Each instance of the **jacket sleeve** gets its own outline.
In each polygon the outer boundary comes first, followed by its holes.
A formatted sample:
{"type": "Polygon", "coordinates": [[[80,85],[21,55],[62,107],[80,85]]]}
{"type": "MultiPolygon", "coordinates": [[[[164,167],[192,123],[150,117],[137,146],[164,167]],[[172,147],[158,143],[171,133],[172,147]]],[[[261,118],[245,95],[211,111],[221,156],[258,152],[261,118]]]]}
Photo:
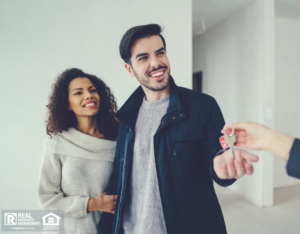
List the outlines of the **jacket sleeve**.
{"type": "MultiPolygon", "coordinates": [[[[113,228],[114,214],[103,212],[97,228],[97,230],[98,234],[112,234],[113,230],[113,228]]],[[[118,163],[119,165],[119,160],[118,155],[119,157],[118,148],[116,151],[116,154],[113,166],[113,171],[111,175],[109,185],[108,194],[113,195],[117,195],[117,190],[119,175],[119,170],[118,163]]],[[[117,210],[119,202],[119,198],[118,196],[116,208],[115,209],[117,210]]]]}
{"type": "Polygon", "coordinates": [[[43,157],[38,182],[38,200],[41,208],[48,210],[64,210],[64,217],[70,217],[76,219],[84,217],[88,214],[87,209],[88,202],[91,197],[75,196],[66,196],[61,190],[62,166],[58,155],[53,153],[46,149],[44,149],[43,157]]]}
{"type": "Polygon", "coordinates": [[[204,116],[204,132],[207,143],[204,150],[207,156],[206,160],[209,167],[210,174],[213,180],[220,185],[224,187],[228,186],[232,184],[237,180],[234,179],[226,179],[224,180],[219,178],[216,174],[213,167],[213,159],[224,152],[220,144],[219,139],[222,136],[221,131],[225,124],[223,116],[221,111],[217,103],[214,98],[210,97],[207,102],[204,116]]]}
{"type": "Polygon", "coordinates": [[[290,153],[289,160],[288,160],[286,168],[287,172],[288,175],[296,178],[300,179],[300,139],[295,139],[290,153]]]}

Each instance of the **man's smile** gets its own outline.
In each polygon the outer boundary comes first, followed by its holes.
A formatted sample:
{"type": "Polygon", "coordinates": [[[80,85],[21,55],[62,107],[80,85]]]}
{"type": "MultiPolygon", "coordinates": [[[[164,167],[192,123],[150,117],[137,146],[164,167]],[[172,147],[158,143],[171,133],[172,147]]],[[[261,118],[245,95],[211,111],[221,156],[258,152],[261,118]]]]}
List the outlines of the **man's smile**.
{"type": "Polygon", "coordinates": [[[162,69],[155,71],[149,74],[150,77],[155,79],[158,80],[163,78],[165,73],[165,70],[167,69],[162,69]]]}

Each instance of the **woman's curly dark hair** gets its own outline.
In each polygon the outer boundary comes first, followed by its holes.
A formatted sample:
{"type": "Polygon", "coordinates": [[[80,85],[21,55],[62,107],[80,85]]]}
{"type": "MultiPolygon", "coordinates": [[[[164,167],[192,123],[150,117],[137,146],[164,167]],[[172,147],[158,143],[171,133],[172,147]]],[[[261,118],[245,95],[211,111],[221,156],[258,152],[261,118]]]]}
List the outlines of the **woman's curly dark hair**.
{"type": "Polygon", "coordinates": [[[92,82],[96,89],[100,97],[100,109],[96,116],[99,130],[107,139],[112,140],[117,139],[118,123],[114,116],[117,110],[117,106],[116,101],[109,87],[99,78],[93,75],[87,74],[81,70],[76,68],[66,70],[57,77],[56,82],[52,86],[52,91],[49,98],[49,104],[47,105],[48,111],[48,117],[46,129],[48,135],[51,137],[71,127],[75,127],[77,123],[76,117],[73,111],[68,111],[69,99],[68,100],[69,92],[69,85],[72,80],[79,77],[84,78],[88,78],[92,82]]]}

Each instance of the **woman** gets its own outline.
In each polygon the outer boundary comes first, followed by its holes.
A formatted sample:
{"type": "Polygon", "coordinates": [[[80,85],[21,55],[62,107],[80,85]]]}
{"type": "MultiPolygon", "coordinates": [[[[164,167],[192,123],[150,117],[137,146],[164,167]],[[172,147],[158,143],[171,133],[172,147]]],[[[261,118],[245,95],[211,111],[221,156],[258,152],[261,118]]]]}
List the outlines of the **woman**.
{"type": "Polygon", "coordinates": [[[114,213],[114,209],[117,197],[118,196],[106,195],[109,179],[113,168],[113,164],[115,153],[118,123],[114,116],[117,109],[115,98],[103,81],[95,76],[87,74],[78,69],[73,68],[65,71],[58,77],[55,83],[52,87],[48,108],[47,133],[50,137],[43,142],[44,148],[44,152],[38,184],[38,197],[40,205],[43,209],[52,210],[64,210],[64,233],[78,233],[82,234],[87,233],[97,233],[97,226],[101,216],[101,212],[107,212],[114,213]]]}

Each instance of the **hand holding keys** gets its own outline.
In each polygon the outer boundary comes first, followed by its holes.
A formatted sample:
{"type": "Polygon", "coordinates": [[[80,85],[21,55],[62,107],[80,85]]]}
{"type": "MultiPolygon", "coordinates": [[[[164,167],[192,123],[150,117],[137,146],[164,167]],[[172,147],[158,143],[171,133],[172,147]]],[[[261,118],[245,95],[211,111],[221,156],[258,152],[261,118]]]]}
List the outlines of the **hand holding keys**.
{"type": "Polygon", "coordinates": [[[234,145],[237,140],[239,140],[234,133],[234,129],[231,129],[231,135],[226,135],[230,132],[228,130],[224,136],[220,137],[220,141],[221,145],[224,150],[230,147],[230,151],[228,150],[224,151],[221,155],[216,156],[213,161],[213,166],[215,171],[217,175],[220,179],[233,179],[233,178],[237,179],[241,177],[246,174],[251,175],[253,172],[253,166],[250,164],[259,160],[258,156],[241,149],[234,149],[234,145]]]}

